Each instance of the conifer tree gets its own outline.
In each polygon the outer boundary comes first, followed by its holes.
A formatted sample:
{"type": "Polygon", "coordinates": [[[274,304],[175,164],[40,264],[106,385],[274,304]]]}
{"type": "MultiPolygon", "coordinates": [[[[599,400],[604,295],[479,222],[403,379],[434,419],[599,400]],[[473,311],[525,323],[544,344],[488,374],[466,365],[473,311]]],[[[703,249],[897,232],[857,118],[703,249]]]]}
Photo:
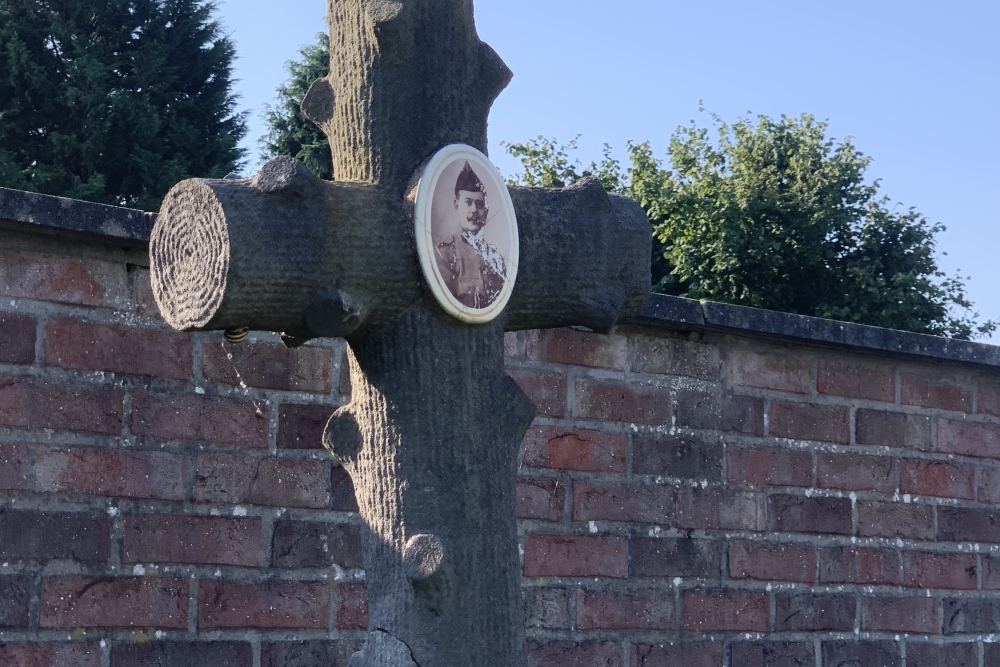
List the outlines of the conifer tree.
{"type": "Polygon", "coordinates": [[[325,33],[319,33],[315,44],[303,47],[300,51],[301,59],[297,61],[289,61],[286,65],[290,79],[277,90],[277,106],[266,109],[266,119],[270,129],[268,135],[262,139],[264,159],[282,156],[289,156],[297,158],[319,177],[328,180],[333,178],[332,158],[327,138],[319,128],[303,116],[300,109],[301,102],[309,88],[316,80],[328,74],[330,63],[329,36],[325,33]]]}
{"type": "Polygon", "coordinates": [[[237,112],[231,76],[235,48],[214,19],[215,5],[202,0],[3,0],[0,4],[0,186],[156,211],[165,192],[176,183],[188,177],[222,177],[240,167],[244,151],[237,146],[246,132],[244,114],[237,112]]]}

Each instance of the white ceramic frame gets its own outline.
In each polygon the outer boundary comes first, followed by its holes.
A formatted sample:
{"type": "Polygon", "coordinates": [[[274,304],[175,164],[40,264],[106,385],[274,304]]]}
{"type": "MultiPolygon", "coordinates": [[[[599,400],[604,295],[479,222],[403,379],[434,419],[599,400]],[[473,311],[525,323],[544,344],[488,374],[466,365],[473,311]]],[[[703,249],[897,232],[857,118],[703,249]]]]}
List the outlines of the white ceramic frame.
{"type": "Polygon", "coordinates": [[[517,222],[512,200],[501,175],[497,169],[482,152],[468,145],[454,144],[442,149],[432,157],[422,172],[418,185],[414,211],[416,244],[421,267],[426,281],[437,301],[447,313],[464,322],[472,324],[484,324],[493,320],[502,313],[508,302],[516,280],[519,261],[519,236],[517,222]],[[484,174],[493,179],[499,194],[499,202],[490,201],[491,210],[498,205],[503,209],[510,226],[510,241],[507,250],[508,275],[502,291],[496,300],[486,308],[480,309],[467,307],[456,299],[446,285],[437,265],[431,227],[432,219],[433,196],[443,171],[449,165],[460,159],[468,160],[478,174],[484,174]]]}

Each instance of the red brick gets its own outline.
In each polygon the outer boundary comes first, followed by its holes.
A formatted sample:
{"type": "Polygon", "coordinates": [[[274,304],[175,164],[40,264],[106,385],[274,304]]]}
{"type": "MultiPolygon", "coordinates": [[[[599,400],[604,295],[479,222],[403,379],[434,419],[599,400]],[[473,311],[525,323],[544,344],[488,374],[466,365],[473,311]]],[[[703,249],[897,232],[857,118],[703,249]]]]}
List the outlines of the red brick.
{"type": "Polygon", "coordinates": [[[283,449],[312,450],[323,450],[322,437],[326,425],[336,408],[328,405],[312,405],[282,404],[279,410],[279,424],[277,436],[277,447],[283,449]]]}
{"type": "Polygon", "coordinates": [[[993,667],[998,664],[994,658],[995,652],[991,656],[991,649],[996,649],[991,641],[983,643],[984,655],[984,661],[980,663],[979,650],[979,643],[975,641],[969,641],[942,643],[907,641],[907,654],[906,663],[907,667],[977,667],[982,663],[986,667],[993,667]]]}
{"type": "Polygon", "coordinates": [[[926,552],[903,552],[903,586],[913,588],[962,590],[976,590],[978,586],[978,576],[977,557],[973,554],[949,554],[926,552]]]}
{"type": "Polygon", "coordinates": [[[588,641],[577,643],[565,641],[553,641],[543,644],[536,641],[528,641],[528,667],[623,667],[623,652],[620,642],[604,641],[588,641]]]}
{"type": "Polygon", "coordinates": [[[942,542],[980,542],[1000,544],[1000,513],[996,512],[994,508],[969,508],[938,506],[938,526],[937,541],[942,542]]]}
{"type": "Polygon", "coordinates": [[[329,505],[330,509],[345,512],[357,512],[358,508],[353,481],[348,472],[342,467],[338,465],[332,465],[330,478],[331,488],[330,501],[329,505]]]}
{"type": "Polygon", "coordinates": [[[604,577],[625,579],[628,575],[628,542],[625,538],[608,537],[544,535],[530,534],[526,539],[524,550],[524,576],[529,578],[540,577],[604,577]]]}
{"type": "Polygon", "coordinates": [[[858,409],[856,415],[856,442],[860,445],[864,445],[911,449],[926,451],[931,450],[931,419],[923,415],[862,409],[858,409]]]}
{"type": "Polygon", "coordinates": [[[672,435],[657,431],[649,433],[636,433],[633,437],[633,472],[640,475],[653,475],[697,481],[722,482],[723,454],[723,444],[719,439],[707,436],[672,435]]]}
{"type": "Polygon", "coordinates": [[[368,626],[368,605],[366,595],[366,587],[362,584],[340,584],[338,588],[338,605],[336,621],[336,625],[339,630],[365,630],[368,626]]]}
{"type": "Polygon", "coordinates": [[[933,506],[906,503],[858,501],[859,525],[859,536],[927,540],[935,539],[935,514],[933,506]]]}
{"type": "Polygon", "coordinates": [[[761,493],[743,492],[711,488],[703,489],[681,488],[676,494],[676,527],[688,530],[742,530],[760,532],[767,530],[766,497],[761,493]]]}
{"type": "Polygon", "coordinates": [[[124,577],[120,578],[97,578],[78,576],[44,578],[41,599],[41,628],[153,628],[186,630],[188,610],[188,581],[180,579],[124,577]]]}
{"type": "Polygon", "coordinates": [[[329,586],[322,583],[271,580],[254,583],[247,583],[228,581],[201,581],[199,587],[198,625],[201,630],[230,628],[243,629],[326,629],[329,621],[331,594],[329,586]]]}
{"type": "Polygon", "coordinates": [[[820,548],[820,580],[824,584],[890,585],[897,586],[900,582],[900,559],[897,552],[882,549],[843,547],[820,548]]]}
{"type": "Polygon", "coordinates": [[[7,667],[101,667],[101,650],[97,644],[67,644],[33,643],[31,644],[0,644],[0,665],[7,667]]]}
{"type": "Polygon", "coordinates": [[[731,384],[803,394],[810,394],[812,387],[812,377],[811,362],[792,357],[758,353],[743,349],[729,351],[727,362],[728,379],[731,384]]]}
{"type": "Polygon", "coordinates": [[[532,478],[522,477],[517,480],[516,493],[516,515],[518,519],[535,519],[553,522],[557,522],[562,519],[564,511],[565,488],[561,480],[550,478],[532,478]]]}
{"type": "Polygon", "coordinates": [[[329,569],[335,565],[343,569],[362,569],[360,526],[321,521],[280,520],[275,523],[272,541],[272,566],[287,569],[329,569]]]}
{"type": "Polygon", "coordinates": [[[107,387],[67,387],[36,380],[0,377],[0,425],[15,428],[64,430],[113,435],[121,434],[124,391],[107,387]]]}
{"type": "Polygon", "coordinates": [[[87,323],[76,319],[52,319],[47,324],[45,347],[45,361],[46,365],[81,370],[103,371],[131,375],[141,375],[180,380],[190,379],[192,354],[190,336],[169,331],[87,323]]]}
{"type": "Polygon", "coordinates": [[[903,405],[911,405],[972,413],[972,387],[970,383],[952,378],[946,378],[939,375],[922,375],[908,373],[901,375],[901,401],[903,405]]]}
{"type": "Polygon", "coordinates": [[[193,495],[195,502],[207,503],[246,504],[279,507],[325,508],[329,489],[325,464],[320,461],[295,461],[271,459],[257,459],[233,456],[201,455],[196,460],[195,483],[193,495]]]}
{"type": "Polygon", "coordinates": [[[28,576],[8,576],[0,575],[0,623],[0,629],[27,629],[29,625],[29,611],[32,583],[28,576]]]}
{"type": "Polygon", "coordinates": [[[574,504],[574,521],[618,521],[623,522],[669,524],[673,516],[673,488],[659,485],[640,485],[622,486],[590,483],[576,481],[573,488],[574,504]]]}
{"type": "Polygon", "coordinates": [[[583,630],[597,629],[618,630],[673,630],[675,623],[675,606],[673,590],[619,592],[605,591],[578,591],[577,604],[577,628],[583,630]]]}
{"type": "Polygon", "coordinates": [[[92,514],[81,511],[58,513],[27,510],[0,509],[0,558],[12,560],[45,561],[58,560],[69,560],[96,565],[106,563],[110,552],[110,521],[106,513],[92,514]],[[3,538],[16,535],[16,539],[3,538]]]}
{"type": "Polygon", "coordinates": [[[835,363],[821,362],[818,366],[817,388],[820,394],[893,403],[895,402],[895,372],[885,368],[846,365],[835,363]]]}
{"type": "Polygon", "coordinates": [[[682,595],[682,630],[688,632],[708,633],[713,632],[767,632],[769,624],[769,597],[766,593],[735,591],[697,591],[685,591],[682,595]]]}
{"type": "Polygon", "coordinates": [[[707,539],[676,538],[632,537],[630,541],[630,578],[658,578],[679,577],[709,579],[720,579],[722,570],[722,554],[724,543],[720,541],[707,539]]]}
{"type": "Polygon", "coordinates": [[[919,634],[941,634],[941,618],[937,599],[922,597],[900,598],[883,598],[866,598],[862,605],[862,631],[901,632],[919,634]]]}
{"type": "Polygon", "coordinates": [[[721,643],[698,642],[651,644],[633,644],[631,664],[635,667],[675,667],[680,664],[686,667],[717,667],[723,664],[723,647],[721,643]]]}
{"type": "Polygon", "coordinates": [[[995,416],[1000,416],[1000,383],[979,383],[978,392],[977,409],[979,414],[985,414],[995,416]]]}
{"type": "Polygon", "coordinates": [[[677,425],[694,429],[733,432],[759,436],[764,435],[764,400],[758,397],[728,394],[718,397],[712,394],[685,390],[677,393],[677,425]]]}
{"type": "Polygon", "coordinates": [[[250,642],[190,641],[169,641],[145,643],[138,637],[129,638],[139,643],[126,643],[118,644],[111,649],[111,666],[116,667],[253,667],[253,650],[250,642]]]}
{"type": "Polygon", "coordinates": [[[507,373],[520,387],[532,401],[535,405],[539,415],[560,418],[566,416],[567,406],[567,381],[565,375],[550,373],[543,373],[525,370],[508,369],[507,373]]]}
{"type": "Polygon", "coordinates": [[[975,499],[975,471],[972,465],[912,459],[903,460],[901,491],[907,494],[965,499],[975,499]]]}
{"type": "Polygon", "coordinates": [[[851,501],[847,498],[809,497],[789,495],[777,495],[769,497],[776,531],[817,534],[835,534],[850,535],[853,531],[853,525],[851,501]]]}
{"type": "Polygon", "coordinates": [[[176,500],[184,500],[186,496],[186,462],[183,457],[161,452],[75,448],[71,449],[42,449],[37,452],[35,463],[36,491],[40,492],[176,500]]]}
{"type": "Polygon", "coordinates": [[[575,385],[576,401],[576,413],[579,417],[619,422],[653,425],[670,424],[670,398],[668,389],[651,384],[635,384],[587,379],[577,381],[575,385]]]}
{"type": "MultiPolygon", "coordinates": [[[[334,640],[318,638],[295,641],[281,641],[261,642],[261,652],[260,667],[346,667],[354,653],[360,650],[364,643],[364,637],[352,639],[334,640]]],[[[215,663],[197,662],[185,667],[216,667],[215,663]]],[[[171,663],[164,663],[162,667],[174,667],[171,663]]],[[[160,665],[152,665],[148,667],[161,667],[160,665]]]]}
{"type": "Polygon", "coordinates": [[[775,593],[775,632],[815,632],[819,631],[836,632],[851,632],[855,626],[857,601],[853,595],[793,591],[775,593]]]}
{"type": "Polygon", "coordinates": [[[748,579],[772,582],[787,582],[814,583],[816,576],[816,556],[814,548],[798,545],[787,545],[745,541],[732,541],[729,546],[729,565],[730,577],[734,579],[748,579]]]}
{"type": "Polygon", "coordinates": [[[845,490],[869,490],[891,495],[897,490],[899,467],[896,458],[858,455],[859,454],[819,454],[817,461],[817,488],[845,490]]]}
{"type": "Polygon", "coordinates": [[[822,641],[822,655],[823,665],[827,667],[902,667],[900,643],[888,640],[874,641],[858,641],[854,639],[844,639],[833,641],[822,641]]]}
{"type": "Polygon", "coordinates": [[[807,451],[772,448],[750,449],[734,448],[729,451],[728,473],[730,483],[766,486],[788,486],[811,487],[813,482],[813,463],[812,454],[807,451]]]}
{"type": "Polygon", "coordinates": [[[221,517],[142,515],[131,515],[125,517],[125,528],[123,544],[123,560],[128,563],[158,563],[211,564],[256,567],[261,566],[261,520],[256,518],[234,519],[221,517]]]}
{"type": "Polygon", "coordinates": [[[707,380],[719,380],[721,373],[721,355],[718,347],[714,345],[673,338],[636,335],[630,336],[631,348],[630,360],[632,373],[676,375],[707,380]]]}
{"type": "Polygon", "coordinates": [[[129,267],[133,277],[133,292],[132,299],[135,304],[136,312],[141,316],[162,320],[162,316],[155,301],[151,286],[150,273],[149,269],[133,266],[129,267]]]}
{"type": "MultiPolygon", "coordinates": [[[[997,600],[978,593],[970,596],[946,598],[942,601],[944,610],[944,621],[943,634],[950,635],[980,633],[992,633],[996,628],[1000,619],[1000,610],[997,606],[997,600]]],[[[997,663],[988,663],[992,665],[997,663]]]]}
{"type": "Polygon", "coordinates": [[[983,563],[983,590],[1000,590],[1000,558],[988,556],[984,556],[982,561],[983,563]]]}
{"type": "Polygon", "coordinates": [[[9,491],[28,491],[28,458],[27,449],[24,444],[14,443],[4,444],[0,442],[0,490],[9,491]]]}
{"type": "Polygon", "coordinates": [[[802,440],[809,440],[848,444],[850,440],[850,414],[847,406],[831,406],[774,401],[770,408],[770,432],[771,436],[802,440]]]}
{"type": "Polygon", "coordinates": [[[205,341],[203,367],[205,378],[222,384],[239,385],[241,380],[249,386],[283,390],[329,394],[332,390],[333,354],[331,350],[308,345],[293,349],[277,344],[271,344],[255,341],[246,341],[237,345],[227,345],[220,337],[205,341]]]}
{"type": "MultiPolygon", "coordinates": [[[[144,391],[137,391],[134,398],[132,430],[136,435],[153,437],[165,440],[206,441],[222,445],[230,445],[263,449],[267,447],[268,419],[258,414],[254,401],[201,396],[190,394],[171,396],[149,394],[144,391]]],[[[263,401],[258,401],[260,409],[266,414],[267,407],[263,401]]]]}
{"type": "Polygon", "coordinates": [[[525,436],[524,464],[531,467],[586,472],[624,473],[626,469],[627,447],[627,438],[623,435],[584,430],[573,430],[550,427],[531,428],[525,436]]]}
{"type": "Polygon", "coordinates": [[[732,642],[731,647],[732,665],[742,667],[771,667],[798,665],[811,666],[815,664],[815,645],[811,642],[781,641],[746,641],[732,642]]]}
{"type": "Polygon", "coordinates": [[[620,335],[608,335],[582,332],[570,329],[556,329],[530,332],[527,341],[527,357],[532,360],[572,366],[582,366],[620,370],[624,370],[627,356],[627,338],[620,335]]]}
{"type": "Polygon", "coordinates": [[[35,362],[35,347],[37,322],[32,316],[12,313],[0,313],[0,363],[7,364],[29,365],[35,362]]]}
{"type": "Polygon", "coordinates": [[[91,259],[73,259],[43,256],[37,254],[0,251],[0,295],[44,301],[90,306],[123,309],[128,306],[128,293],[126,267],[125,263],[100,261],[91,259]]]}
{"type": "Polygon", "coordinates": [[[940,421],[938,425],[938,451],[944,453],[951,453],[974,457],[989,458],[1000,460],[1000,425],[981,423],[954,421],[940,421]]]}
{"type": "Polygon", "coordinates": [[[1000,469],[992,468],[981,468],[979,472],[978,498],[979,502],[1000,505],[1000,469]]]}

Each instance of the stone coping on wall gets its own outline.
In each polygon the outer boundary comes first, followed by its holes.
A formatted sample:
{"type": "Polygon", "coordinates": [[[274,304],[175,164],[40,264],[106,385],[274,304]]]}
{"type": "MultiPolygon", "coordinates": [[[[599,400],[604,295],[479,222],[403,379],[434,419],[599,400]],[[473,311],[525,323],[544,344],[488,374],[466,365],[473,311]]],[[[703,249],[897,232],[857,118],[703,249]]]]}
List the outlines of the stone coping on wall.
{"type": "Polygon", "coordinates": [[[60,233],[84,234],[92,238],[108,241],[146,244],[156,215],[137,210],[4,188],[0,188],[0,221],[60,233]]]}
{"type": "Polygon", "coordinates": [[[644,327],[664,327],[746,334],[758,337],[849,348],[859,350],[995,368],[1000,366],[1000,346],[959,340],[755,308],[653,294],[634,324],[644,327]]]}
{"type": "MultiPolygon", "coordinates": [[[[628,323],[646,328],[664,328],[737,333],[759,337],[814,344],[987,367],[1000,367],[1000,346],[951,339],[761,309],[654,294],[638,317],[628,323]]],[[[136,210],[4,188],[0,188],[0,223],[23,231],[34,230],[96,241],[147,245],[156,214],[136,210]]]]}

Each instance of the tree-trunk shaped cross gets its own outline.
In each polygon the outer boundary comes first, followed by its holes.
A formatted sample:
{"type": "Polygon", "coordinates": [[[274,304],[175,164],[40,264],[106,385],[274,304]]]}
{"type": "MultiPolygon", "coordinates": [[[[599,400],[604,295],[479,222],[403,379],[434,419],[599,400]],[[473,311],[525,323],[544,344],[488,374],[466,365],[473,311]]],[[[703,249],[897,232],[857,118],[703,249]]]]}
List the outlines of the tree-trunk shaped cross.
{"type": "Polygon", "coordinates": [[[350,667],[525,667],[525,635],[515,514],[515,478],[520,444],[535,408],[503,370],[503,331],[578,326],[606,333],[622,314],[637,314],[648,296],[650,227],[640,207],[622,197],[608,196],[594,178],[562,190],[510,188],[521,237],[518,279],[505,312],[487,324],[465,324],[443,312],[422,278],[414,234],[414,190],[421,166],[443,146],[463,143],[486,152],[488,109],[512,76],[500,58],[477,37],[471,0],[329,0],[332,72],[311,87],[302,110],[326,132],[332,148],[336,182],[319,181],[292,159],[274,159],[253,180],[191,180],[178,184],[165,198],[150,244],[154,295],[167,322],[180,330],[252,329],[278,331],[291,346],[315,337],[343,336],[348,341],[352,399],[331,417],[323,443],[352,476],[365,529],[363,543],[370,625],[365,647],[351,659],[350,667]]]}

